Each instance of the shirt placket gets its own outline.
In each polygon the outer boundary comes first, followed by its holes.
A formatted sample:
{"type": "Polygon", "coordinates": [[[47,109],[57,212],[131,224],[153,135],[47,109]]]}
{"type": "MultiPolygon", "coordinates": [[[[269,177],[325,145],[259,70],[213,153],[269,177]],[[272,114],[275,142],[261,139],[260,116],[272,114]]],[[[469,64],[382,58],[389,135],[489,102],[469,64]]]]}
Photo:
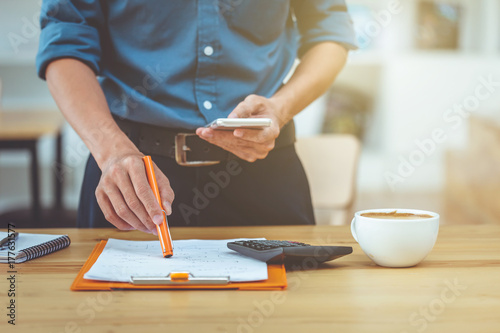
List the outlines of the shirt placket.
{"type": "Polygon", "coordinates": [[[198,0],[198,18],[197,22],[198,26],[197,53],[197,68],[195,82],[195,93],[199,110],[208,122],[216,118],[220,112],[217,102],[216,79],[216,73],[217,61],[219,57],[220,44],[218,40],[218,26],[219,20],[217,6],[217,1],[211,0],[198,0]]]}

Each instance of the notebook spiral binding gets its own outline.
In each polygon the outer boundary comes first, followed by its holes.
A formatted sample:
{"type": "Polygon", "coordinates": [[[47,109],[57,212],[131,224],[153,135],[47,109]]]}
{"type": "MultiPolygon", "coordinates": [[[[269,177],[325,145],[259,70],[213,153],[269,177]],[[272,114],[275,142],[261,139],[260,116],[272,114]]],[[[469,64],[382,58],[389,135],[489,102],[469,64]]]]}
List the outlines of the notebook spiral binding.
{"type": "Polygon", "coordinates": [[[43,256],[50,253],[55,252],[59,250],[69,246],[71,242],[69,237],[66,235],[50,241],[44,243],[21,250],[20,253],[24,253],[26,256],[26,261],[43,256]]]}

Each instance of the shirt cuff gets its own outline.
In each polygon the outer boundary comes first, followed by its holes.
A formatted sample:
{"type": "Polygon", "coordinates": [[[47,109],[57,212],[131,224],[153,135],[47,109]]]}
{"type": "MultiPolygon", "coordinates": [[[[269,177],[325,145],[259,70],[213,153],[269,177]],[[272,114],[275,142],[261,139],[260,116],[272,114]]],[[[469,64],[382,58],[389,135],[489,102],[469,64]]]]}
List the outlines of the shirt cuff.
{"type": "Polygon", "coordinates": [[[99,65],[101,54],[99,35],[98,31],[94,28],[90,26],[76,23],[59,22],[55,22],[49,24],[43,28],[40,35],[39,48],[36,60],[37,73],[40,78],[45,80],[45,74],[47,66],[54,60],[62,58],[74,58],[80,60],[90,67],[97,75],[100,70],[99,65]]]}
{"type": "Polygon", "coordinates": [[[299,58],[300,58],[311,48],[315,45],[322,42],[335,42],[340,44],[348,50],[354,50],[358,49],[355,33],[350,16],[344,12],[338,12],[330,15],[328,19],[321,21],[314,27],[308,30],[301,38],[298,54],[299,58]]]}

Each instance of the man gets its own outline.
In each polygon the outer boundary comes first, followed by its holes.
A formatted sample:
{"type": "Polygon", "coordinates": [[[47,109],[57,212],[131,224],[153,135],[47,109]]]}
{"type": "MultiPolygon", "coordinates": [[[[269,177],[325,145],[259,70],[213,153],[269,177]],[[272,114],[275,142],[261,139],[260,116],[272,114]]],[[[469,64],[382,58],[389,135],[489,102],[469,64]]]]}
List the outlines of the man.
{"type": "Polygon", "coordinates": [[[326,91],[345,63],[349,48],[355,48],[353,28],[343,0],[191,0],[151,1],[44,0],[42,7],[40,45],[37,60],[38,75],[47,81],[51,93],[68,121],[91,151],[82,188],[78,219],[79,227],[101,227],[109,225],[106,220],[122,230],[136,229],[155,233],[155,225],[162,222],[162,211],[149,187],[141,158],[145,153],[153,156],[162,201],[171,225],[225,225],[314,224],[308,183],[293,146],[294,138],[293,116],[326,91]],[[272,119],[272,127],[264,129],[239,129],[232,131],[219,131],[203,127],[212,120],[224,117],[263,117],[272,119]],[[302,61],[288,82],[282,84],[298,55],[302,61]],[[184,166],[186,162],[198,162],[197,166],[184,166]],[[201,161],[220,161],[208,166],[201,161]]]}

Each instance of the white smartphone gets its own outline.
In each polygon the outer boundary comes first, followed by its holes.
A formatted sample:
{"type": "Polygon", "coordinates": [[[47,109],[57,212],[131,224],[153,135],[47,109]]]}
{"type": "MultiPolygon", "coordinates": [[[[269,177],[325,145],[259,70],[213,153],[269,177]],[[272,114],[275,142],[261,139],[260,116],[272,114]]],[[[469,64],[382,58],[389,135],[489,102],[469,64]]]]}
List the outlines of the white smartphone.
{"type": "Polygon", "coordinates": [[[210,128],[217,130],[232,130],[240,128],[251,129],[262,129],[271,126],[272,120],[269,118],[219,118],[210,123],[205,127],[210,128]]]}

